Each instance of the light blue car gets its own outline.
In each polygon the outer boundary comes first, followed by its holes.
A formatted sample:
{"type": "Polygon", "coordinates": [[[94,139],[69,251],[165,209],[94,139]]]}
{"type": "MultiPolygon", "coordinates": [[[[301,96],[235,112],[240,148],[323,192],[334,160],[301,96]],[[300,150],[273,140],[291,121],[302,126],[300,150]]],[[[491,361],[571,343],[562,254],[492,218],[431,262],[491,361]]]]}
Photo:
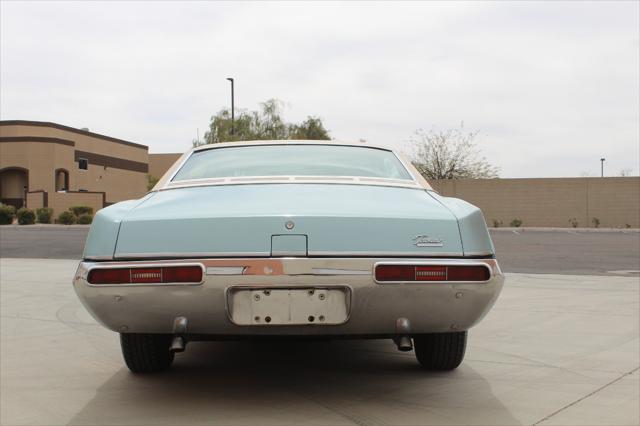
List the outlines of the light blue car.
{"type": "Polygon", "coordinates": [[[205,145],[186,153],[144,198],[118,203],[98,212],[91,227],[82,259],[74,278],[74,288],[85,307],[102,325],[120,334],[123,355],[129,370],[139,373],[159,371],[170,367],[175,353],[183,351],[188,341],[265,337],[391,338],[403,352],[414,349],[421,367],[432,370],[456,369],[464,357],[468,329],[480,321],[493,305],[500,292],[504,281],[481,210],[462,200],[438,196],[405,157],[385,147],[322,141],[264,141],[205,145]]]}

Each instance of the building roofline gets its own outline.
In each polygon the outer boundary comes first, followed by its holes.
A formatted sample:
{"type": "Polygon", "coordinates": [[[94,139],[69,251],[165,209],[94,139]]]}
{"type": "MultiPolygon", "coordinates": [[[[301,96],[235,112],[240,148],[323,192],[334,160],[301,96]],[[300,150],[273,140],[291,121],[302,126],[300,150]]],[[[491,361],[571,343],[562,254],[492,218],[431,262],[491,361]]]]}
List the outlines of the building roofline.
{"type": "Polygon", "coordinates": [[[5,126],[16,125],[27,126],[48,127],[71,132],[86,136],[92,137],[133,147],[148,150],[148,146],[104,135],[67,126],[51,122],[34,121],[26,120],[0,120],[0,126],[5,126]]]}
{"type": "Polygon", "coordinates": [[[55,138],[50,137],[30,136],[10,136],[4,137],[3,135],[0,139],[0,143],[9,142],[36,142],[53,143],[65,145],[70,146],[75,146],[75,142],[67,139],[55,138]]]}

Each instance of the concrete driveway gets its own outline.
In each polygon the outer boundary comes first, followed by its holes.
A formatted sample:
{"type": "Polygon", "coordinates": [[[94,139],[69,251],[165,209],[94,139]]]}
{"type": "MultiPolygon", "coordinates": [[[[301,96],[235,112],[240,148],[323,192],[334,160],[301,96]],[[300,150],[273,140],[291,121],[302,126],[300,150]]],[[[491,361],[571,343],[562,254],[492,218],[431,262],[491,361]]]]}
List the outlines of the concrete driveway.
{"type": "Polygon", "coordinates": [[[547,425],[640,424],[639,277],[510,274],[503,293],[488,318],[470,332],[470,345],[462,367],[451,373],[426,373],[419,369],[412,353],[400,353],[389,341],[340,341],[303,343],[296,345],[239,342],[191,344],[185,353],[179,354],[171,372],[142,377],[130,374],[122,362],[117,335],[103,329],[85,312],[73,293],[70,283],[77,261],[68,260],[0,259],[1,323],[1,424],[6,425],[96,425],[190,425],[195,424],[260,425],[414,425],[505,424],[547,425]]]}

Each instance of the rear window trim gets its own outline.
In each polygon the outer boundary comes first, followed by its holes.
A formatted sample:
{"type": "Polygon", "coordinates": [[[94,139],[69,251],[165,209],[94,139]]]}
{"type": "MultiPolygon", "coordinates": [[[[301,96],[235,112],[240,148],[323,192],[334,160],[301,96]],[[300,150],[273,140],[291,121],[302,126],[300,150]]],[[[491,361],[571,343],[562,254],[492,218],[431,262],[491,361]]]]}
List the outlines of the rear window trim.
{"type": "Polygon", "coordinates": [[[337,146],[363,148],[389,152],[394,156],[411,179],[401,179],[407,183],[398,184],[399,179],[365,176],[348,176],[353,180],[347,183],[344,176],[320,176],[325,178],[325,180],[319,179],[319,176],[286,175],[287,177],[292,178],[290,182],[274,182],[278,183],[313,183],[311,182],[304,182],[305,178],[309,178],[319,184],[324,183],[336,183],[370,185],[376,185],[372,182],[359,182],[359,179],[374,179],[379,180],[386,186],[394,186],[416,188],[423,188],[403,159],[392,149],[376,146],[366,146],[355,144],[319,143],[315,142],[303,143],[296,142],[288,143],[240,143],[237,145],[214,146],[206,147],[200,147],[193,150],[185,157],[174,171],[160,190],[167,189],[174,189],[183,187],[216,185],[270,183],[264,181],[265,176],[243,176],[248,180],[242,183],[236,182],[228,182],[229,180],[237,177],[222,177],[189,179],[174,181],[175,177],[183,168],[193,154],[218,149],[264,146],[337,146]],[[221,180],[225,182],[213,183],[203,183],[212,180],[221,180]]]}

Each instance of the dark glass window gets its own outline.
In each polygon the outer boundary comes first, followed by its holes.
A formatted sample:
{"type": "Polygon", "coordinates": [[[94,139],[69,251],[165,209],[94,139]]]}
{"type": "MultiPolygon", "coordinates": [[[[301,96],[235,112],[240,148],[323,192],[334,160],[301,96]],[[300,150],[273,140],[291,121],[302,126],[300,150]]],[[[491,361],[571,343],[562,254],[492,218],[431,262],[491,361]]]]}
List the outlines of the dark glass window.
{"type": "Polygon", "coordinates": [[[84,158],[79,158],[78,161],[78,165],[79,169],[83,170],[87,170],[88,168],[88,160],[84,158]]]}

